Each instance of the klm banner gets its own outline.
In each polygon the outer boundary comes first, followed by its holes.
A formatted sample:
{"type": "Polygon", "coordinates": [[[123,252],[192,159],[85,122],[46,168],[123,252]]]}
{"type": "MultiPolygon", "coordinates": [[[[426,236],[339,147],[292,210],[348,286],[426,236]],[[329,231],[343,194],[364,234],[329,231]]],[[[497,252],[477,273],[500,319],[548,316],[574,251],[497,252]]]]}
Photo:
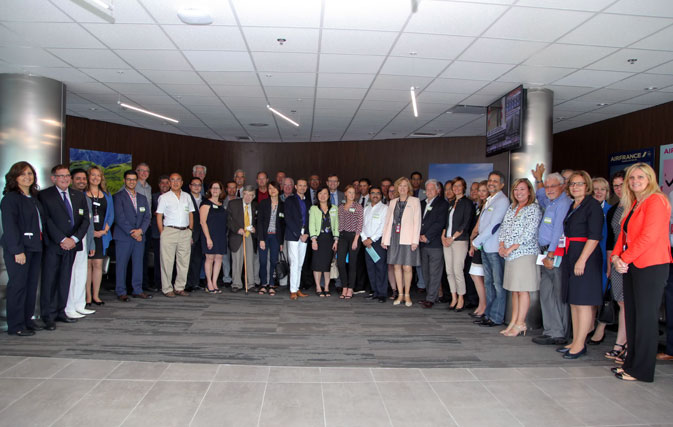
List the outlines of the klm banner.
{"type": "Polygon", "coordinates": [[[617,153],[611,153],[609,161],[609,175],[610,177],[620,170],[624,170],[631,165],[640,162],[646,163],[654,168],[654,148],[644,148],[639,150],[617,153]]]}
{"type": "Polygon", "coordinates": [[[659,175],[659,184],[662,191],[671,198],[673,191],[673,144],[669,144],[660,146],[660,153],[659,160],[660,158],[659,175]]]}

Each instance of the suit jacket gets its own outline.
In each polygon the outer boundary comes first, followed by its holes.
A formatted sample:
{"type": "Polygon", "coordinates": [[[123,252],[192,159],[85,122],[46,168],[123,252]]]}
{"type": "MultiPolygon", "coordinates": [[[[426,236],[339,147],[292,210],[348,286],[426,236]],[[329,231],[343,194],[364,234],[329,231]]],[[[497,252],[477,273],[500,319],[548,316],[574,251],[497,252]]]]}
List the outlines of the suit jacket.
{"type": "MultiPolygon", "coordinates": [[[[401,221],[400,244],[404,245],[419,244],[422,214],[420,202],[418,198],[411,196],[407,197],[407,204],[404,210],[401,221]]],[[[390,245],[393,219],[395,208],[399,198],[396,198],[390,201],[385,221],[381,243],[383,245],[390,245]]]]}
{"type": "Polygon", "coordinates": [[[69,194],[72,206],[74,223],[72,223],[60,193],[56,186],[52,186],[40,192],[38,198],[44,208],[47,226],[46,228],[47,232],[45,238],[47,249],[53,250],[57,253],[62,254],[66,252],[60,246],[61,241],[68,237],[74,236],[79,240],[75,248],[76,252],[83,249],[82,241],[87,233],[89,225],[89,214],[86,196],[82,192],[68,188],[67,190],[69,194]]]}
{"type": "Polygon", "coordinates": [[[442,196],[438,196],[433,199],[427,212],[423,217],[427,204],[427,200],[423,200],[421,203],[421,214],[422,218],[420,235],[425,235],[428,240],[428,243],[420,243],[420,247],[435,248],[442,248],[441,235],[447,220],[447,214],[449,206],[448,202],[442,196]]]}
{"type": "Polygon", "coordinates": [[[158,228],[156,216],[156,211],[158,207],[158,199],[161,194],[160,192],[156,192],[152,194],[151,207],[151,211],[150,232],[151,238],[156,239],[160,239],[160,234],[158,228]]]}
{"type": "MultiPolygon", "coordinates": [[[[345,203],[345,196],[343,192],[339,190],[336,191],[337,195],[337,199],[338,199],[336,204],[337,206],[341,204],[345,203]]],[[[331,198],[331,193],[329,194],[330,198],[330,201],[333,205],[331,198]]]]}
{"type": "MultiPolygon", "coordinates": [[[[200,221],[200,205],[197,205],[196,199],[194,197],[190,192],[187,193],[191,198],[195,210],[193,213],[193,222],[192,241],[195,245],[198,242],[202,233],[202,229],[200,221]]],[[[206,201],[205,197],[202,197],[201,202],[202,204],[205,199],[206,201]]]]}
{"type": "MultiPolygon", "coordinates": [[[[228,213],[227,226],[229,230],[228,239],[229,248],[233,251],[238,251],[242,242],[242,237],[238,233],[238,229],[245,229],[245,222],[242,199],[234,199],[229,202],[227,209],[228,213]]],[[[250,224],[256,227],[258,211],[257,203],[254,199],[250,204],[250,209],[252,216],[250,219],[250,224]]],[[[253,241],[253,246],[256,252],[257,243],[257,229],[256,232],[251,234],[253,241]]]]}
{"type": "MultiPolygon", "coordinates": [[[[271,214],[271,198],[260,201],[258,208],[257,220],[256,225],[255,224],[257,237],[259,241],[264,241],[267,239],[267,235],[271,214]]],[[[279,200],[275,224],[276,228],[276,234],[279,238],[280,243],[282,246],[285,232],[284,204],[285,203],[279,200]]]]}
{"type": "Polygon", "coordinates": [[[447,232],[450,235],[458,231],[462,231],[462,234],[454,240],[459,241],[465,241],[469,240],[475,215],[475,208],[473,202],[463,195],[458,201],[454,209],[451,204],[449,208],[454,210],[452,222],[452,229],[448,230],[448,215],[445,223],[447,232]]]}
{"type": "Polygon", "coordinates": [[[309,230],[308,226],[309,220],[309,212],[311,205],[310,198],[306,197],[302,200],[299,196],[295,195],[287,198],[285,202],[285,240],[290,241],[300,241],[301,229],[304,228],[304,234],[309,234],[309,230]],[[305,219],[302,223],[301,207],[300,203],[304,203],[306,211],[305,219]]]}
{"type": "Polygon", "coordinates": [[[43,248],[42,241],[40,238],[40,221],[42,224],[42,230],[46,230],[45,213],[40,202],[34,197],[29,197],[14,191],[6,194],[0,203],[0,210],[2,214],[2,228],[4,232],[0,240],[0,244],[5,251],[12,255],[28,252],[41,252],[43,248]]]}
{"type": "Polygon", "coordinates": [[[113,196],[115,213],[115,226],[113,232],[113,236],[114,240],[123,241],[137,241],[130,236],[131,230],[137,229],[141,229],[143,233],[143,237],[142,241],[145,241],[145,234],[150,224],[152,216],[151,209],[145,196],[137,192],[136,193],[137,210],[134,206],[130,196],[126,190],[123,189],[113,196]]]}

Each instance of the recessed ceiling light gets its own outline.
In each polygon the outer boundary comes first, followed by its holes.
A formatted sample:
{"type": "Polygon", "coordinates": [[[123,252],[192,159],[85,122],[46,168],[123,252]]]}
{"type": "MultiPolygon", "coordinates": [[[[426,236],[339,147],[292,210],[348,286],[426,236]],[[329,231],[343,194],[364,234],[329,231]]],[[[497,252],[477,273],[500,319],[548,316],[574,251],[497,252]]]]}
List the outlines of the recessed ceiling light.
{"type": "Polygon", "coordinates": [[[205,10],[197,8],[183,8],[179,9],[177,14],[180,20],[184,23],[190,25],[209,25],[213,23],[212,18],[209,13],[205,10]]]}
{"type": "Polygon", "coordinates": [[[651,87],[647,87],[643,90],[652,91],[659,89],[657,88],[659,87],[649,86],[651,87]]]}
{"type": "Polygon", "coordinates": [[[627,59],[627,61],[629,64],[633,64],[637,62],[638,59],[636,58],[629,58],[631,59],[627,59]]]}
{"type": "Polygon", "coordinates": [[[267,73],[266,75],[265,73],[265,77],[270,78],[274,75],[270,74],[267,73]]]}
{"type": "Polygon", "coordinates": [[[566,117],[556,117],[557,122],[558,121],[561,121],[566,119],[566,117]]]}
{"type": "Polygon", "coordinates": [[[92,111],[97,111],[100,109],[96,107],[89,107],[89,110],[92,111]]]}
{"type": "Polygon", "coordinates": [[[413,51],[409,52],[409,55],[412,56],[417,56],[418,54],[417,52],[413,51]]]}
{"type": "Polygon", "coordinates": [[[257,122],[255,123],[249,123],[249,126],[256,127],[265,127],[269,125],[266,123],[261,123],[257,122]]]}
{"type": "Polygon", "coordinates": [[[280,37],[281,38],[277,38],[277,42],[282,46],[287,40],[286,38],[280,37]]]}
{"type": "Polygon", "coordinates": [[[122,74],[124,74],[124,71],[122,70],[118,70],[117,73],[121,75],[122,74]]]}
{"type": "Polygon", "coordinates": [[[596,104],[597,106],[601,107],[609,105],[608,103],[600,103],[596,104]]]}

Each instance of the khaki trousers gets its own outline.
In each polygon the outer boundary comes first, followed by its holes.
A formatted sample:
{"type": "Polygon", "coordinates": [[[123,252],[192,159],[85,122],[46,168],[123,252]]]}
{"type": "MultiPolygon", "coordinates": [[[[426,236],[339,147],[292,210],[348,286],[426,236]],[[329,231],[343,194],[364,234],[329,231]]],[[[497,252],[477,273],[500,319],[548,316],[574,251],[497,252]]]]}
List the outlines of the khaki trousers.
{"type": "Polygon", "coordinates": [[[160,237],[161,273],[162,291],[164,294],[174,291],[183,291],[185,288],[191,252],[191,243],[192,233],[190,229],[182,230],[169,227],[165,227],[160,237]],[[177,273],[173,289],[172,275],[174,263],[177,265],[177,273]]]}
{"type": "MultiPolygon", "coordinates": [[[[245,246],[248,284],[249,289],[255,286],[258,275],[259,277],[259,260],[255,261],[258,255],[254,252],[252,235],[245,238],[245,246]]],[[[232,251],[232,287],[240,289],[243,287],[243,283],[241,279],[244,267],[243,252],[244,252],[242,243],[238,250],[239,251],[232,251]]],[[[239,235],[234,235],[229,238],[232,239],[243,239],[243,237],[239,235]]]]}

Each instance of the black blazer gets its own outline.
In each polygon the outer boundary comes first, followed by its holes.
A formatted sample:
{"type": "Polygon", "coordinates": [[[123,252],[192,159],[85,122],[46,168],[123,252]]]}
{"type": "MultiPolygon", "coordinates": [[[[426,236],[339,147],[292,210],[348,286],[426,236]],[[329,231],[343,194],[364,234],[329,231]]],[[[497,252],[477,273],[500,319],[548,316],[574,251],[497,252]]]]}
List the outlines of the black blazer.
{"type": "Polygon", "coordinates": [[[72,224],[60,193],[56,186],[52,186],[40,192],[38,197],[44,209],[46,218],[47,230],[45,242],[48,249],[52,249],[61,254],[66,252],[60,246],[60,242],[64,239],[71,236],[75,236],[79,241],[76,246],[75,250],[79,251],[83,249],[82,241],[85,237],[89,226],[89,212],[86,197],[82,192],[68,188],[70,198],[73,212],[74,224],[72,224]]]}
{"type": "MultiPolygon", "coordinates": [[[[269,198],[261,201],[258,206],[258,211],[256,227],[257,235],[259,241],[265,241],[267,237],[267,231],[269,226],[271,214],[271,199],[269,198]]],[[[276,234],[279,238],[280,243],[282,246],[285,232],[284,205],[284,202],[279,200],[276,218],[276,234]]]]}
{"type": "Polygon", "coordinates": [[[475,207],[472,201],[466,196],[462,196],[457,202],[455,208],[453,207],[453,203],[450,203],[448,213],[450,214],[451,210],[455,209],[453,216],[452,229],[448,231],[449,225],[449,215],[447,215],[446,228],[449,235],[451,235],[457,231],[462,231],[462,234],[454,240],[459,241],[464,241],[469,240],[475,215],[475,207]]]}
{"type": "Polygon", "coordinates": [[[40,237],[40,222],[42,222],[42,230],[46,230],[45,213],[41,204],[36,197],[29,197],[17,192],[13,191],[6,194],[0,203],[0,210],[2,214],[2,228],[4,233],[0,239],[0,244],[4,251],[12,255],[28,252],[41,252],[43,247],[40,237]]]}
{"type": "MultiPolygon", "coordinates": [[[[195,245],[199,241],[201,234],[202,229],[200,221],[200,206],[197,207],[197,204],[195,199],[191,192],[187,192],[191,198],[194,208],[195,206],[195,210],[193,213],[193,222],[192,241],[195,245]]],[[[204,196],[202,196],[201,203],[206,200],[204,196]]]]}
{"type": "MultiPolygon", "coordinates": [[[[229,236],[228,240],[229,248],[233,251],[238,251],[242,243],[242,237],[238,233],[238,229],[245,229],[245,221],[243,209],[243,199],[233,199],[228,203],[227,210],[228,214],[227,225],[229,231],[228,236],[229,236]]],[[[256,227],[257,221],[257,214],[258,210],[257,203],[254,199],[250,204],[252,215],[250,219],[250,224],[256,227]]],[[[253,246],[256,252],[257,234],[252,232],[253,246]]]]}
{"type": "MultiPolygon", "coordinates": [[[[419,246],[430,248],[442,248],[441,235],[447,221],[447,216],[449,205],[447,201],[442,196],[436,196],[433,200],[430,206],[431,208],[422,219],[420,235],[425,235],[428,240],[428,243],[421,242],[419,246]]],[[[421,216],[425,211],[428,199],[421,201],[421,216]]]]}
{"type": "Polygon", "coordinates": [[[285,202],[285,240],[290,241],[300,241],[301,229],[304,228],[304,234],[308,234],[309,211],[311,204],[310,197],[305,197],[303,201],[299,196],[295,195],[287,198],[285,202]],[[305,220],[302,224],[301,206],[300,203],[304,203],[306,208],[305,220]]]}

